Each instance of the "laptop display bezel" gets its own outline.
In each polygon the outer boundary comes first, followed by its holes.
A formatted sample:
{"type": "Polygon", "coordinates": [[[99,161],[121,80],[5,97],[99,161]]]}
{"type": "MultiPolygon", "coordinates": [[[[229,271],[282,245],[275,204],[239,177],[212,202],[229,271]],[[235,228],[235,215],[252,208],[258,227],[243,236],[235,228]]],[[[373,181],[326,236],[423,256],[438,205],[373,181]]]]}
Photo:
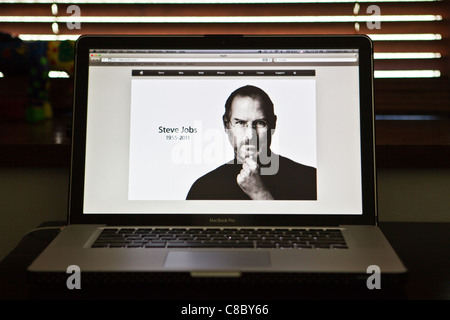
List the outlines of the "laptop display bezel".
{"type": "Polygon", "coordinates": [[[69,194],[69,224],[141,225],[170,226],[215,226],[222,225],[227,227],[238,226],[313,226],[325,225],[329,226],[358,224],[373,225],[377,222],[375,156],[374,146],[375,146],[373,94],[373,46],[369,37],[362,35],[351,35],[251,36],[151,36],[92,35],[79,37],[76,46],[74,88],[74,102],[72,132],[72,155],[69,194]],[[84,214],[83,208],[87,117],[89,50],[93,48],[98,49],[226,49],[256,49],[260,48],[275,49],[359,49],[360,108],[362,209],[362,215],[348,214],[301,214],[297,215],[287,214],[268,214],[258,215],[245,213],[220,215],[228,217],[228,223],[212,222],[214,214],[178,214],[174,220],[174,214],[148,214],[118,213],[84,214]]]}

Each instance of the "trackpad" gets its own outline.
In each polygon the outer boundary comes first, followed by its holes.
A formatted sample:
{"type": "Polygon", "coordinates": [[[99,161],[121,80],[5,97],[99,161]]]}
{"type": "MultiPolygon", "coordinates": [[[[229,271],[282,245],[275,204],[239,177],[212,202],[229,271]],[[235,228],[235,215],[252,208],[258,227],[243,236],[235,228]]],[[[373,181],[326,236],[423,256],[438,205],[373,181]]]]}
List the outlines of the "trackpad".
{"type": "Polygon", "coordinates": [[[267,252],[233,252],[227,251],[223,252],[211,251],[172,251],[174,252],[169,252],[165,263],[165,266],[173,268],[204,269],[244,268],[249,267],[266,267],[270,266],[270,254],[267,252]]]}

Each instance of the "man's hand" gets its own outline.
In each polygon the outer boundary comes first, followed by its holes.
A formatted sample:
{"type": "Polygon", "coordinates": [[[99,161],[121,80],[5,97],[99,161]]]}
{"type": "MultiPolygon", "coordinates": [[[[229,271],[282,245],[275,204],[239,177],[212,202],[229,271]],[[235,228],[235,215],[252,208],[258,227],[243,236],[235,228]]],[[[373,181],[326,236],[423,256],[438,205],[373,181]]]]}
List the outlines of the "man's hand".
{"type": "Polygon", "coordinates": [[[274,200],[270,192],[264,184],[260,175],[260,170],[259,166],[256,161],[251,158],[246,158],[244,162],[241,170],[237,177],[237,183],[246,194],[253,200],[274,200]]]}

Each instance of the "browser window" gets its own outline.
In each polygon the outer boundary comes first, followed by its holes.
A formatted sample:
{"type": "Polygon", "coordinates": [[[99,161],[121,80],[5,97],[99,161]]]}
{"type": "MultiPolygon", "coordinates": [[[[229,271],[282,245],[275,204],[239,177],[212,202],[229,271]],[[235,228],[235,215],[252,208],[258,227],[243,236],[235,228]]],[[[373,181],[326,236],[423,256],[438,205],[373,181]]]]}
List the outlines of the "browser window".
{"type": "Polygon", "coordinates": [[[275,213],[280,212],[296,214],[362,214],[359,106],[358,50],[259,50],[92,50],[90,54],[84,207],[84,213],[209,213],[275,213]]]}

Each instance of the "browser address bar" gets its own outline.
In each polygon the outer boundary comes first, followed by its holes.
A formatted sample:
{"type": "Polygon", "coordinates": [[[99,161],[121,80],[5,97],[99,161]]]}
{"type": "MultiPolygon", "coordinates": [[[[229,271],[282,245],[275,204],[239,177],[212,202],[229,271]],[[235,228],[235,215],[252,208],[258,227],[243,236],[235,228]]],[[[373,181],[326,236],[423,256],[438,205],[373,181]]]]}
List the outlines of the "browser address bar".
{"type": "Polygon", "coordinates": [[[357,57],[324,57],[308,58],[304,57],[306,58],[274,58],[273,61],[277,63],[292,62],[357,62],[357,57]]]}
{"type": "Polygon", "coordinates": [[[134,62],[158,63],[165,62],[171,63],[178,62],[209,62],[226,63],[230,62],[231,63],[242,62],[246,63],[251,62],[261,63],[262,62],[271,62],[274,60],[271,58],[109,58],[105,57],[101,59],[101,62],[125,63],[134,62]]]}

